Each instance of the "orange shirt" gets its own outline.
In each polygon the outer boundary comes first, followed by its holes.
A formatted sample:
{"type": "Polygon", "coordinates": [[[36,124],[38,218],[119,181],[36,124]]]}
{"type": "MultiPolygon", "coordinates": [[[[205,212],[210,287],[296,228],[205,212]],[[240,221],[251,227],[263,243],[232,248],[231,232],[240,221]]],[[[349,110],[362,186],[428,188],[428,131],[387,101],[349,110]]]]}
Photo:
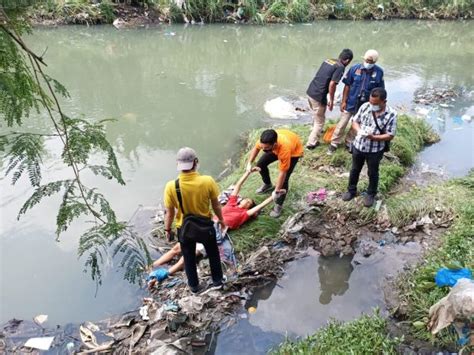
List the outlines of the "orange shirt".
{"type": "MultiPolygon", "coordinates": [[[[276,131],[278,136],[276,144],[272,151],[278,158],[279,162],[279,171],[288,171],[290,167],[291,157],[299,157],[303,156],[304,150],[302,143],[299,136],[295,133],[289,130],[285,129],[277,129],[276,131]]],[[[260,141],[258,141],[255,146],[257,149],[261,150],[262,148],[260,141]]]]}

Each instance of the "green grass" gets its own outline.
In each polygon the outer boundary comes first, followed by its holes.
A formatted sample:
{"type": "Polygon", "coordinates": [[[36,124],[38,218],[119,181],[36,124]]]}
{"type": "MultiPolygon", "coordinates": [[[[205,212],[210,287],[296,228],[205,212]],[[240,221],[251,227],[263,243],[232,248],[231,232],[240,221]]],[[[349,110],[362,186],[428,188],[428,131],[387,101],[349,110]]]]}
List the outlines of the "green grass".
{"type": "MultiPolygon", "coordinates": [[[[268,214],[271,207],[270,205],[257,219],[230,233],[237,251],[244,253],[254,250],[262,242],[278,238],[278,232],[283,222],[298,209],[308,192],[324,188],[341,193],[346,190],[348,179],[347,174],[351,165],[351,155],[343,149],[339,149],[331,157],[326,154],[328,145],[324,144],[312,151],[305,151],[305,155],[298,164],[290,180],[290,190],[285,202],[283,215],[277,219],[271,218],[268,214]],[[337,171],[331,171],[319,170],[329,168],[337,171]]],[[[438,138],[423,120],[403,116],[399,116],[398,131],[394,141],[391,160],[384,159],[380,171],[380,194],[385,194],[390,191],[407,169],[407,162],[403,159],[407,155],[414,157],[419,150],[426,144],[430,144],[438,138]]],[[[238,180],[243,173],[248,153],[258,139],[263,129],[249,132],[245,153],[241,158],[238,168],[220,183],[223,190],[238,180]]],[[[362,209],[355,202],[347,203],[335,200],[336,206],[348,213],[353,213],[358,218],[367,222],[376,217],[374,209],[362,209]]],[[[246,183],[241,191],[241,195],[252,198],[258,203],[264,200],[268,195],[256,195],[255,191],[262,183],[259,174],[253,174],[246,183]]],[[[297,134],[305,141],[310,132],[310,125],[293,125],[288,127],[297,134]]],[[[276,163],[270,166],[272,181],[275,181],[278,172],[276,163]]],[[[361,175],[360,188],[361,192],[367,185],[367,178],[361,175]]],[[[328,122],[326,127],[332,123],[328,122]]]]}
{"type": "Polygon", "coordinates": [[[335,320],[330,321],[328,325],[318,331],[313,335],[296,342],[288,340],[281,344],[279,348],[272,351],[271,354],[275,355],[312,354],[332,354],[336,355],[357,354],[396,354],[397,347],[401,339],[387,337],[387,326],[386,321],[376,312],[373,316],[364,315],[353,321],[343,323],[335,320]]]}
{"type": "MultiPolygon", "coordinates": [[[[318,19],[381,19],[402,18],[415,19],[472,18],[474,14],[474,3],[469,0],[419,0],[415,1],[403,0],[394,1],[386,0],[291,0],[242,0],[240,8],[246,22],[260,24],[267,22],[306,22],[318,19]]],[[[178,8],[173,0],[134,0],[146,10],[153,7],[163,15],[164,19],[174,22],[183,22],[185,16],[190,20],[210,22],[219,22],[234,21],[235,17],[223,10],[229,8],[237,10],[237,6],[226,0],[186,0],[186,7],[178,8]]],[[[33,13],[33,17],[38,14],[40,18],[61,19],[66,23],[110,23],[114,17],[111,6],[95,6],[91,0],[47,0],[39,3],[33,13]],[[82,13],[88,14],[88,18],[84,19],[82,13]]],[[[112,5],[121,4],[122,0],[112,0],[100,2],[112,5]]]]}
{"type": "MultiPolygon", "coordinates": [[[[408,319],[412,325],[416,322],[428,323],[428,309],[450,291],[447,287],[440,288],[434,285],[434,276],[437,270],[442,267],[456,267],[460,266],[474,269],[474,203],[474,170],[465,178],[452,181],[429,191],[417,192],[414,198],[416,207],[404,207],[399,209],[413,213],[421,208],[425,214],[429,208],[421,206],[423,201],[433,209],[436,206],[449,210],[455,219],[454,223],[450,229],[442,238],[442,243],[440,247],[428,253],[422,263],[411,271],[401,276],[398,281],[400,291],[401,301],[408,305],[407,313],[408,319]]],[[[455,346],[455,337],[450,329],[444,329],[435,338],[423,327],[412,326],[411,331],[416,338],[429,341],[438,346],[455,346]]]]}

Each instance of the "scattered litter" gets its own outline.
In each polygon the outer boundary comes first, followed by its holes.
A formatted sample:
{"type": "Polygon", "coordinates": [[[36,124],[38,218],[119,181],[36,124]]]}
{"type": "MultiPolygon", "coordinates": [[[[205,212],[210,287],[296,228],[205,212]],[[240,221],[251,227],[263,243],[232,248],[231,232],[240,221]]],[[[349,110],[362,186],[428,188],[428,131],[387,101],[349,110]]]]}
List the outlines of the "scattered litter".
{"type": "Polygon", "coordinates": [[[257,310],[256,307],[251,306],[251,307],[248,308],[248,312],[249,314],[253,314],[256,313],[257,310]]]}
{"type": "Polygon", "coordinates": [[[45,350],[49,350],[54,339],[54,335],[53,337],[44,337],[32,338],[28,339],[24,346],[27,347],[42,350],[47,351],[45,350]]]}
{"type": "Polygon", "coordinates": [[[166,311],[172,311],[177,312],[179,309],[178,304],[172,301],[167,301],[164,305],[165,312],[166,311]]]}
{"type": "Polygon", "coordinates": [[[278,97],[271,100],[266,101],[264,105],[264,109],[270,117],[274,118],[283,119],[296,119],[297,117],[294,107],[290,102],[286,101],[282,97],[278,97]]]}
{"type": "Polygon", "coordinates": [[[472,279],[472,272],[468,268],[450,269],[446,268],[442,268],[437,271],[435,278],[436,285],[440,287],[447,286],[454,287],[458,281],[458,280],[463,278],[472,279]]]}
{"type": "Polygon", "coordinates": [[[142,318],[142,320],[146,321],[150,320],[148,313],[148,305],[145,305],[139,308],[139,313],[142,318]]]}
{"type": "Polygon", "coordinates": [[[465,122],[471,122],[472,118],[470,115],[465,114],[461,116],[461,119],[465,122]]]}
{"type": "Polygon", "coordinates": [[[224,43],[228,43],[228,40],[224,39],[223,41],[224,43]]]}
{"type": "Polygon", "coordinates": [[[324,202],[327,198],[328,194],[325,188],[321,188],[317,191],[309,192],[307,195],[307,200],[308,204],[316,204],[319,202],[324,202]]]}
{"type": "Polygon", "coordinates": [[[437,88],[429,87],[422,87],[424,88],[417,89],[414,94],[414,102],[417,103],[427,105],[438,105],[445,108],[453,106],[447,103],[453,103],[458,97],[462,96],[463,92],[460,88],[456,87],[435,87],[437,88]]]}
{"type": "Polygon", "coordinates": [[[177,34],[174,32],[165,32],[164,35],[167,36],[174,36],[177,34]]]}
{"type": "Polygon", "coordinates": [[[377,213],[380,209],[382,205],[382,200],[377,200],[375,207],[375,211],[377,211],[377,213]]]}
{"type": "Polygon", "coordinates": [[[458,320],[464,323],[464,320],[469,321],[474,315],[474,281],[465,278],[459,280],[456,285],[451,290],[448,295],[437,302],[437,303],[430,307],[429,314],[429,321],[428,328],[432,334],[436,334],[441,330],[458,320]]]}
{"type": "Polygon", "coordinates": [[[34,319],[33,319],[36,324],[40,325],[47,321],[48,317],[48,315],[45,315],[42,314],[35,316],[34,319]]]}

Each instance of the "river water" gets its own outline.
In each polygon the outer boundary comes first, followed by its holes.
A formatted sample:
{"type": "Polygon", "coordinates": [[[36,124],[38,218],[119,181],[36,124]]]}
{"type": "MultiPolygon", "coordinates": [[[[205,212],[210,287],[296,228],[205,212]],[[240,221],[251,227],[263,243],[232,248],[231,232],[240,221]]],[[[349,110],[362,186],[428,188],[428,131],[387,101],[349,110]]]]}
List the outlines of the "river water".
{"type": "MultiPolygon", "coordinates": [[[[128,220],[140,205],[153,206],[159,203],[165,183],[175,176],[174,154],[183,145],[194,147],[199,154],[201,171],[216,176],[222,169],[227,158],[239,149],[238,136],[249,129],[274,123],[263,110],[265,101],[281,96],[304,96],[307,86],[319,64],[327,57],[335,57],[343,47],[352,48],[357,62],[368,47],[380,51],[379,63],[385,70],[389,104],[403,110],[412,110],[413,90],[426,85],[452,85],[464,88],[466,97],[453,103],[453,107],[431,110],[425,117],[442,135],[442,142],[424,150],[419,157],[419,166],[442,170],[453,176],[463,175],[474,166],[474,124],[461,119],[463,115],[474,115],[473,99],[474,77],[472,62],[474,55],[474,24],[470,22],[418,22],[414,21],[360,22],[336,21],[304,25],[252,26],[217,25],[193,26],[164,26],[146,29],[118,30],[110,26],[38,29],[26,41],[40,54],[47,48],[48,73],[68,87],[72,98],[63,102],[64,108],[70,115],[94,120],[113,117],[118,122],[107,124],[107,135],[115,147],[127,185],[123,186],[85,176],[86,183],[101,188],[121,219],[128,220]]],[[[120,272],[111,266],[106,269],[104,282],[96,294],[95,285],[83,270],[84,261],[77,258],[78,237],[84,226],[79,223],[72,226],[57,243],[54,233],[55,218],[59,200],[50,197],[17,222],[17,212],[32,191],[24,177],[12,188],[9,177],[0,177],[1,198],[0,209],[0,280],[1,284],[0,323],[14,317],[28,320],[38,314],[49,314],[50,324],[95,320],[135,308],[143,292],[123,281],[120,272]]],[[[309,333],[325,322],[332,313],[318,312],[314,320],[292,330],[270,325],[266,319],[251,325],[276,336],[265,347],[275,343],[286,332],[301,335],[309,333]]],[[[57,163],[59,144],[54,140],[47,140],[48,153],[44,160],[44,182],[69,176],[69,171],[57,163]]],[[[351,264],[346,261],[329,261],[345,275],[334,287],[347,288],[347,295],[367,293],[364,282],[349,282],[351,264]]],[[[298,301],[306,309],[315,309],[328,300],[317,283],[306,290],[307,303],[298,301]]],[[[282,293],[277,286],[276,291],[259,305],[272,315],[272,304],[281,305],[278,300],[292,298],[292,292],[282,293]]],[[[26,128],[41,132],[49,129],[45,115],[34,115],[24,123],[26,128]]],[[[349,312],[343,306],[344,319],[354,317],[361,311],[368,311],[377,301],[369,302],[362,296],[360,305],[349,312]]],[[[302,279],[316,275],[322,261],[314,257],[307,260],[302,279]]]]}

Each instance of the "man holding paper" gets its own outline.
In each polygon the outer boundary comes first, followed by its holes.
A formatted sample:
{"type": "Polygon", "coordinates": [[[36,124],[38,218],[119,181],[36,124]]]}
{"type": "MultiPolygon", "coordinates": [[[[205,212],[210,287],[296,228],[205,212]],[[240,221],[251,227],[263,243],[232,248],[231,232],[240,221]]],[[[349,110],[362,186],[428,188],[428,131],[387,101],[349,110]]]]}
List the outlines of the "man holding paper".
{"type": "Polygon", "coordinates": [[[352,127],[357,134],[352,144],[352,165],[349,178],[348,189],[342,196],[343,201],[348,201],[354,198],[357,193],[357,186],[360,173],[365,162],[367,161],[369,184],[364,200],[364,206],[371,207],[374,203],[378,188],[379,170],[379,166],[384,152],[389,150],[389,142],[394,138],[396,129],[397,115],[396,111],[386,104],[387,96],[386,90],[382,88],[376,88],[371,91],[369,101],[361,106],[353,120],[352,127]]]}

